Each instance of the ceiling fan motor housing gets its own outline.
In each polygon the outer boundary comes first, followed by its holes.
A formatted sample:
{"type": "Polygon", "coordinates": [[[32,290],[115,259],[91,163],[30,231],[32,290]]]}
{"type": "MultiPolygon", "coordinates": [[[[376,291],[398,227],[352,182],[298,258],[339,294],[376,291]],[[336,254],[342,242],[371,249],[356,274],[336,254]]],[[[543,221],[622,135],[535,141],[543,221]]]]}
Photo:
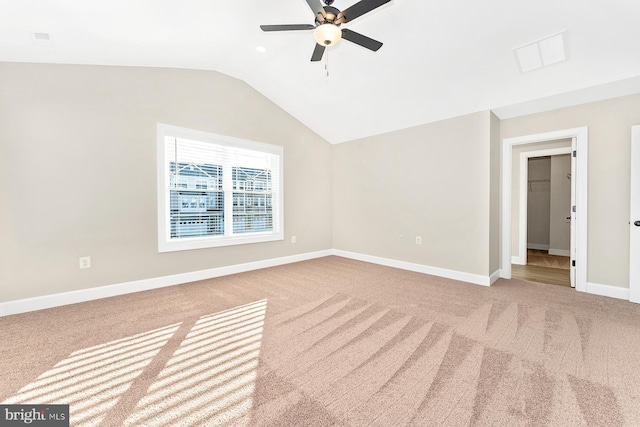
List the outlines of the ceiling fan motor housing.
{"type": "Polygon", "coordinates": [[[316,15],[316,19],[315,20],[317,25],[328,23],[338,26],[342,23],[337,20],[340,10],[330,6],[327,6],[323,8],[324,10],[324,16],[320,13],[316,15]]]}

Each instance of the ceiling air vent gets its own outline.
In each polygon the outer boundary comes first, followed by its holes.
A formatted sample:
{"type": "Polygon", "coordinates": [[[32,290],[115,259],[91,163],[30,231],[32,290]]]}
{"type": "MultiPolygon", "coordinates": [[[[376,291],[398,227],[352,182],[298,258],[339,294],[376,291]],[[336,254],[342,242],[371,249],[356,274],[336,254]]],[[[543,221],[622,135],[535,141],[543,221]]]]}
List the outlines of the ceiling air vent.
{"type": "Polygon", "coordinates": [[[31,37],[33,44],[40,46],[53,46],[53,41],[50,33],[46,32],[33,32],[31,37]]]}
{"type": "Polygon", "coordinates": [[[515,57],[521,72],[524,73],[567,60],[566,49],[566,30],[516,48],[514,50],[515,57]]]}

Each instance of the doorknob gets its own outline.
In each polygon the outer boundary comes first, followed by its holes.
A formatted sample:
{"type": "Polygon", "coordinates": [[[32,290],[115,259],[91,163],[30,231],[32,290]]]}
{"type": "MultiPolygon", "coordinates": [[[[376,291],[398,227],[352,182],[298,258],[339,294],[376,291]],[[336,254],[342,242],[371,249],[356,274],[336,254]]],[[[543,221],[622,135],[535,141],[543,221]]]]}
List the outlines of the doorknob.
{"type": "Polygon", "coordinates": [[[639,226],[640,228],[640,221],[635,221],[634,224],[635,226],[639,226]]]}

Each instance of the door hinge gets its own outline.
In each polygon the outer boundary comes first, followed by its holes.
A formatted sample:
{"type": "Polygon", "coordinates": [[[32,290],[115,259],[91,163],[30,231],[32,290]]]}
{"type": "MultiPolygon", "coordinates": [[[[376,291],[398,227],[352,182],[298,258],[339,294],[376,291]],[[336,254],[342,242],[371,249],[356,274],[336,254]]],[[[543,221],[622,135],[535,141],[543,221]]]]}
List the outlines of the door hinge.
{"type": "Polygon", "coordinates": [[[576,210],[576,205],[573,205],[572,208],[572,212],[574,212],[575,214],[576,210]]]}
{"type": "Polygon", "coordinates": [[[574,259],[572,262],[572,267],[575,267],[576,266],[576,262],[574,259]]]}
{"type": "Polygon", "coordinates": [[[577,157],[577,150],[574,150],[573,153],[573,157],[577,157]]]}

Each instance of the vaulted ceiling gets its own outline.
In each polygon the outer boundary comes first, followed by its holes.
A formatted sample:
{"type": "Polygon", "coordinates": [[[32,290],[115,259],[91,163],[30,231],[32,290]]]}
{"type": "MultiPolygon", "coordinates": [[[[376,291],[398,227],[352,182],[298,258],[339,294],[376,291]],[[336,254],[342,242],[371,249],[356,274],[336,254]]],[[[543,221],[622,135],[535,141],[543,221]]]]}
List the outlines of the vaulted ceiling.
{"type": "MultiPolygon", "coordinates": [[[[433,1],[429,0],[394,0],[342,26],[385,43],[379,51],[373,52],[347,41],[328,48],[322,61],[310,62],[315,43],[312,31],[262,32],[259,24],[313,24],[314,16],[305,0],[120,0],[98,1],[58,0],[0,0],[0,61],[117,65],[188,68],[219,71],[243,80],[333,144],[491,108],[502,117],[640,91],[640,2],[636,0],[490,0],[485,2],[474,0],[433,1]],[[564,31],[566,60],[531,71],[521,72],[513,49],[564,31]],[[266,47],[266,52],[257,52],[256,46],[266,47]]],[[[333,6],[343,11],[358,0],[335,0],[333,6]]]]}

